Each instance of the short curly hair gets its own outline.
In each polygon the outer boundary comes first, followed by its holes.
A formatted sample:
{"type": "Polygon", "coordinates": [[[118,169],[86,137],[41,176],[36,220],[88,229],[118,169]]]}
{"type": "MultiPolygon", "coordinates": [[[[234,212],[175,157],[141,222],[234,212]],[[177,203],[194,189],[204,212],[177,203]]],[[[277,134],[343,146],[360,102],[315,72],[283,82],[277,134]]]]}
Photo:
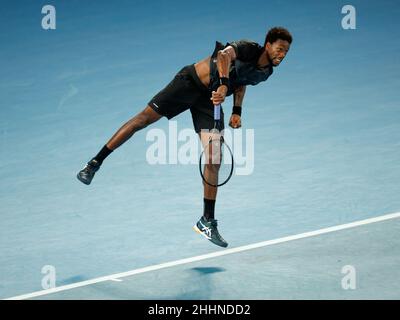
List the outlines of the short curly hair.
{"type": "Polygon", "coordinates": [[[275,27],[271,29],[270,29],[267,34],[265,40],[264,47],[268,41],[271,44],[278,40],[278,39],[286,41],[288,41],[290,45],[291,44],[293,39],[292,40],[292,36],[288,30],[282,27],[275,27]]]}

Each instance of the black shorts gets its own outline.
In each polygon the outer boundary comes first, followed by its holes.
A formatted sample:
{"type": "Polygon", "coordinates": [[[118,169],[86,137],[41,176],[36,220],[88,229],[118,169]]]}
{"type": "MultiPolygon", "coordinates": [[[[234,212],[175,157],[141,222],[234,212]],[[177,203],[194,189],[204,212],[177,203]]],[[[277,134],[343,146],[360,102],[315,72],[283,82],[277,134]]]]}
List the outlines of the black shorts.
{"type": "MultiPolygon", "coordinates": [[[[192,116],[194,127],[196,132],[200,132],[202,129],[206,129],[210,130],[214,128],[214,106],[211,100],[211,94],[207,87],[201,82],[196,73],[194,65],[188,65],[181,69],[167,86],[151,99],[148,105],[159,114],[170,119],[187,110],[190,109],[192,116]]],[[[223,111],[221,107],[221,131],[224,127],[223,111]]]]}

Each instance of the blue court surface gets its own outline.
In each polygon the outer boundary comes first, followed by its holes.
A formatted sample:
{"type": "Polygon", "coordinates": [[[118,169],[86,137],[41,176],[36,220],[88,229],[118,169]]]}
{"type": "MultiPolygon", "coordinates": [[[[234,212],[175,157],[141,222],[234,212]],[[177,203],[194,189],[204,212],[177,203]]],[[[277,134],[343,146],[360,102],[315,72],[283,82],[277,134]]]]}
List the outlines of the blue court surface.
{"type": "MultiPolygon", "coordinates": [[[[259,1],[160,1],[18,1],[2,0],[0,7],[0,197],[0,298],[29,299],[327,299],[400,299],[400,92],[400,26],[398,20],[400,5],[398,1],[259,1]],[[80,183],[75,175],[101,148],[120,126],[144,108],[149,100],[170,81],[183,66],[199,61],[211,54],[216,40],[224,42],[248,38],[263,44],[267,29],[279,25],[291,30],[294,40],[287,57],[266,82],[247,89],[243,104],[242,129],[236,131],[244,138],[248,129],[254,133],[254,157],[248,157],[253,169],[243,176],[236,171],[229,183],[218,190],[216,213],[220,232],[230,244],[227,249],[217,247],[193,231],[192,227],[203,213],[203,188],[197,165],[171,161],[166,164],[150,164],[146,155],[153,142],[147,137],[155,132],[164,132],[167,138],[192,127],[190,112],[182,113],[170,122],[164,118],[136,134],[107,158],[90,186],[80,183]],[[42,29],[42,7],[52,4],[56,10],[56,30],[42,29]],[[344,29],[342,8],[350,3],[356,10],[356,29],[344,29]]],[[[171,160],[185,142],[178,141],[177,150],[170,146],[167,157],[171,160]]],[[[230,96],[223,105],[227,117],[234,102],[230,96]]]]}

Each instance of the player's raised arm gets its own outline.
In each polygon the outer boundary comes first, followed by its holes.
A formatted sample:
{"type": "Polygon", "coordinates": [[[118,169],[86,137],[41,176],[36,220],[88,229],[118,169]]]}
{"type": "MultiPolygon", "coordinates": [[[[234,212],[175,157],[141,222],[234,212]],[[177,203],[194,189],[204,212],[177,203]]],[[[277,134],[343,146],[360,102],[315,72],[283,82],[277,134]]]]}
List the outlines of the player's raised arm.
{"type": "Polygon", "coordinates": [[[236,54],[232,46],[229,46],[223,50],[218,51],[217,56],[217,61],[216,63],[219,75],[220,81],[220,85],[217,91],[213,91],[212,94],[211,101],[212,99],[215,106],[223,102],[228,91],[229,85],[229,73],[231,62],[236,59],[236,54]]]}
{"type": "Polygon", "coordinates": [[[222,50],[218,51],[217,56],[217,66],[220,78],[229,78],[229,71],[231,62],[235,60],[236,58],[236,54],[234,49],[232,46],[228,46],[228,47],[222,50]]]}

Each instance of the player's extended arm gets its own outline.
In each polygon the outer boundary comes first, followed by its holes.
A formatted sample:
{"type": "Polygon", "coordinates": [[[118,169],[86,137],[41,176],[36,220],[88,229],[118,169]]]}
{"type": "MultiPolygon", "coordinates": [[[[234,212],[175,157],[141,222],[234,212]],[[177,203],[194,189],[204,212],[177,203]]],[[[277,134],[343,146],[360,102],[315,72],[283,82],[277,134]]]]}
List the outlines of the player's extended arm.
{"type": "Polygon", "coordinates": [[[223,50],[218,51],[217,56],[217,61],[216,63],[220,79],[222,80],[220,85],[217,90],[212,92],[212,97],[211,99],[215,105],[222,103],[224,100],[228,90],[228,86],[225,84],[221,84],[229,80],[229,71],[231,63],[236,59],[236,54],[232,46],[229,46],[223,50]]]}
{"type": "Polygon", "coordinates": [[[242,105],[244,97],[246,90],[246,86],[240,86],[235,90],[234,95],[234,105],[229,123],[229,125],[233,128],[240,128],[241,126],[241,117],[242,105]]]}
{"type": "Polygon", "coordinates": [[[242,105],[244,97],[246,90],[246,86],[241,86],[237,88],[234,93],[234,106],[241,107],[242,107],[242,105]]]}

